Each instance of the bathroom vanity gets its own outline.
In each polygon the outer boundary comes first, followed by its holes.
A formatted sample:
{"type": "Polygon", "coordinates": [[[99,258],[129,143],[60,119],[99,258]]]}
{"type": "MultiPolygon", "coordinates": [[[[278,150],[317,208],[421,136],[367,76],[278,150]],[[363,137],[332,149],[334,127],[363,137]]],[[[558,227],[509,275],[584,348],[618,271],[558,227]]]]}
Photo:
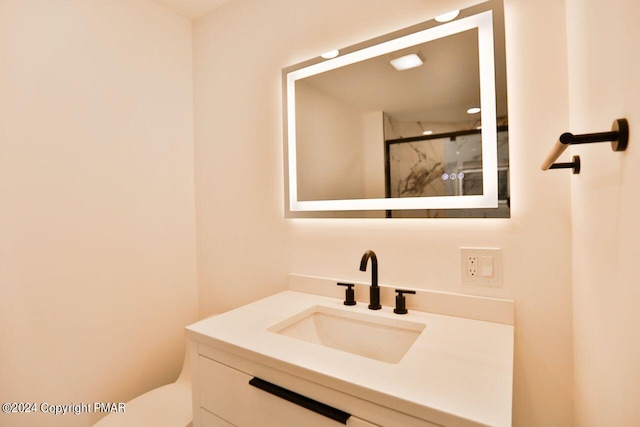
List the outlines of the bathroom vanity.
{"type": "MultiPolygon", "coordinates": [[[[382,310],[372,311],[363,301],[354,306],[344,306],[342,298],[289,290],[189,326],[186,331],[190,342],[194,415],[194,426],[339,426],[511,426],[513,360],[513,327],[508,316],[489,321],[477,319],[487,312],[512,311],[512,302],[463,296],[455,304],[455,295],[418,291],[406,315],[393,314],[393,304],[387,305],[394,291],[383,287],[382,310]],[[447,311],[447,304],[454,310],[471,309],[469,318],[418,311],[414,307],[427,300],[436,302],[438,311],[447,311]]],[[[312,292],[326,288],[340,296],[334,281],[315,280],[316,288],[306,288],[312,292]]]]}

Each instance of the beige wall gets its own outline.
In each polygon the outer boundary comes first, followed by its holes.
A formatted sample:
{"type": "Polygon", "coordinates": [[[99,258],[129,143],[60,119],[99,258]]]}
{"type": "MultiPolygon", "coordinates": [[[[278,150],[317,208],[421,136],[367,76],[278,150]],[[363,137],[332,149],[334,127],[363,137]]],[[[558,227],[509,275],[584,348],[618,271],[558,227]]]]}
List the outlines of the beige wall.
{"type": "MultiPolygon", "coordinates": [[[[195,243],[193,165],[191,23],[148,0],[0,0],[0,402],[32,402],[58,404],[123,401],[177,377],[184,351],[183,327],[196,318],[195,243]]],[[[101,414],[55,416],[40,414],[0,414],[0,426],[87,426],[101,414]]]]}
{"type": "Polygon", "coordinates": [[[570,81],[571,131],[577,133],[607,131],[615,118],[625,117],[629,120],[631,133],[628,150],[623,153],[613,153],[608,143],[571,148],[573,154],[580,154],[582,165],[581,174],[572,178],[573,237],[575,390],[576,426],[637,426],[640,422],[640,407],[637,400],[640,395],[640,291],[636,255],[640,238],[638,218],[640,203],[637,186],[640,181],[640,140],[637,136],[640,122],[640,56],[637,49],[640,31],[636,21],[640,13],[640,4],[634,0],[614,0],[606,3],[596,0],[567,0],[570,81]]]}
{"type": "Polygon", "coordinates": [[[553,142],[569,123],[564,2],[551,1],[506,0],[512,182],[512,218],[507,220],[335,220],[284,220],[281,91],[281,69],[325,52],[414,24],[454,8],[462,1],[384,0],[328,0],[320,2],[242,0],[228,3],[214,13],[194,23],[195,128],[199,285],[201,314],[229,309],[284,288],[287,272],[359,280],[369,277],[357,269],[360,257],[367,248],[378,252],[381,282],[394,285],[512,298],[516,301],[516,339],[514,401],[514,426],[568,426],[572,424],[571,246],[570,177],[562,172],[540,172],[539,165],[553,142]],[[498,290],[459,286],[459,246],[497,246],[503,248],[505,285],[498,290]]]}
{"type": "MultiPolygon", "coordinates": [[[[287,258],[282,183],[282,118],[280,110],[282,54],[274,54],[274,50],[287,51],[280,34],[285,30],[272,21],[270,9],[274,2],[233,1],[193,24],[195,156],[198,272],[200,315],[225,311],[272,294],[286,287],[287,258]],[[268,29],[263,35],[258,28],[268,29]],[[261,15],[265,9],[268,15],[261,15]]],[[[290,18],[300,12],[296,9],[290,11],[290,18]]]]}
{"type": "Polygon", "coordinates": [[[341,102],[303,81],[296,84],[296,121],[298,125],[296,131],[296,156],[299,167],[297,174],[298,196],[299,200],[356,199],[364,197],[364,167],[363,163],[364,137],[364,121],[361,112],[341,102]]]}

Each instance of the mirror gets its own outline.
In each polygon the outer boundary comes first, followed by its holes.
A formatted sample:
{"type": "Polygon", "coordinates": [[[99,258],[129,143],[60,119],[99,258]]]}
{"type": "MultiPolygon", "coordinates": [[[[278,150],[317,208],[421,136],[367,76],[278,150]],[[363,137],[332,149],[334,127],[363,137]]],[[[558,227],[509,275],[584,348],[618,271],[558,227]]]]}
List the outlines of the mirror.
{"type": "Polygon", "coordinates": [[[333,59],[318,58],[284,70],[286,155],[287,175],[287,217],[509,217],[508,116],[507,112],[503,14],[501,1],[494,0],[463,10],[451,21],[444,23],[434,20],[339,51],[333,59]],[[396,65],[403,60],[415,60],[415,65],[396,65]]]}

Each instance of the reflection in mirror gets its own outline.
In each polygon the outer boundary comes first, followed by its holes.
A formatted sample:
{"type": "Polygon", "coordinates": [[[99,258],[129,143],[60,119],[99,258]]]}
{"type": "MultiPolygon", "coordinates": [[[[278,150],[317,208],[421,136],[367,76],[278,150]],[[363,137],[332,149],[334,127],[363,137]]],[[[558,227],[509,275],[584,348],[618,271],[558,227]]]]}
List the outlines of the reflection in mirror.
{"type": "MultiPolygon", "coordinates": [[[[455,132],[444,134],[385,141],[387,165],[386,197],[428,197],[436,195],[456,196],[481,194],[483,185],[481,150],[481,134],[478,130],[455,132]]],[[[397,210],[387,212],[387,217],[415,217],[419,215],[425,217],[509,217],[508,140],[507,126],[499,126],[497,136],[498,172],[498,207],[494,209],[433,210],[422,212],[397,210]]]]}
{"type": "Polygon", "coordinates": [[[462,11],[456,20],[445,24],[429,21],[419,26],[350,48],[340,50],[340,56],[329,60],[316,60],[285,70],[288,192],[287,216],[316,217],[509,217],[508,152],[508,133],[502,13],[500,1],[492,1],[462,11]],[[414,60],[411,66],[398,66],[397,61],[414,60]]]}

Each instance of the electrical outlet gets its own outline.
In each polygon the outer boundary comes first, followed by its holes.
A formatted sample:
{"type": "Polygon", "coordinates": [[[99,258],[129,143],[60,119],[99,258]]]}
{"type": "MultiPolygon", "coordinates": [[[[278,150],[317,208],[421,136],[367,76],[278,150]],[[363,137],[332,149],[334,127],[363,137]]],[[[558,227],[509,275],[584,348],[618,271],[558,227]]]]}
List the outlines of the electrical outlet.
{"type": "Polygon", "coordinates": [[[498,287],[502,287],[502,260],[500,248],[466,248],[460,247],[461,261],[461,283],[464,285],[472,285],[498,287]]]}
{"type": "Polygon", "coordinates": [[[467,273],[465,273],[469,276],[474,277],[478,275],[478,257],[475,255],[470,255],[468,256],[467,257],[467,273]]]}

